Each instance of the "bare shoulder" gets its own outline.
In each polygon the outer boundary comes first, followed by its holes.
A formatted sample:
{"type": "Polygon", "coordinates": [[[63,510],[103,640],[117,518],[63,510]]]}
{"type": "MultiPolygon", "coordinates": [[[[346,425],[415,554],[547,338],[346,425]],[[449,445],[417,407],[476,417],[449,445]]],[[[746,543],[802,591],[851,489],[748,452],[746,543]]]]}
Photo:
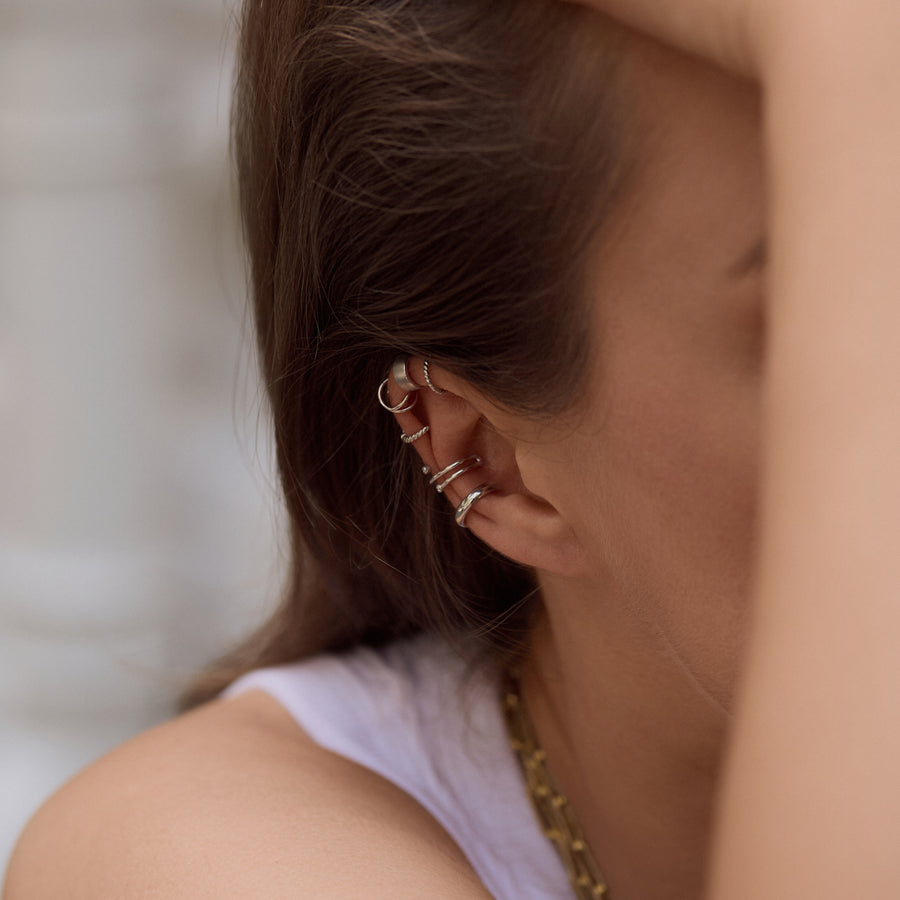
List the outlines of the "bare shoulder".
{"type": "Polygon", "coordinates": [[[427,812],[403,791],[369,771],[322,749],[309,740],[277,702],[262,692],[250,692],[232,699],[214,702],[137,737],[86,769],[44,804],[23,833],[9,869],[3,900],[107,897],[197,898],[325,896],[335,898],[367,896],[395,900],[427,896],[479,900],[490,898],[453,840],[427,812]]]}

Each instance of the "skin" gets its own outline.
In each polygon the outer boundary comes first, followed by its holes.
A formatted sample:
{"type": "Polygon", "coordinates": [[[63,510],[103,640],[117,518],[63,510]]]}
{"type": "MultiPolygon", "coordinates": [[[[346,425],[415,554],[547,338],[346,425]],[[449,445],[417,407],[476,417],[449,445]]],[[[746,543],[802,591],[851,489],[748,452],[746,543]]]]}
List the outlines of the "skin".
{"type": "Polygon", "coordinates": [[[3,900],[94,900],[107,897],[164,900],[217,900],[256,897],[290,900],[300,897],[357,898],[362,894],[385,900],[420,900],[426,884],[433,896],[457,900],[490,900],[463,855],[439,824],[409,796],[372,772],[323,750],[300,731],[290,715],[265,693],[254,691],[226,701],[217,701],[136,737],[86,769],[49,800],[31,821],[19,841],[3,889],[3,900]]]}
{"type": "MultiPolygon", "coordinates": [[[[900,531],[900,424],[897,409],[900,256],[896,252],[900,183],[897,177],[900,7],[886,0],[815,4],[598,0],[597,5],[715,60],[755,74],[765,90],[765,150],[770,203],[758,223],[772,250],[766,280],[765,378],[755,386],[717,323],[727,295],[711,290],[711,258],[744,217],[749,195],[739,185],[762,185],[745,150],[694,165],[693,174],[714,172],[669,220],[670,238],[688,244],[703,232],[688,210],[706,212],[705,254],[680,271],[662,252],[651,259],[667,300],[640,329],[641,306],[661,297],[657,289],[617,312],[623,286],[603,283],[621,261],[628,286],[644,278],[651,248],[665,248],[664,222],[650,215],[628,267],[627,234],[607,252],[598,282],[612,330],[593,377],[583,420],[557,422],[542,435],[498,411],[448,372],[443,383],[461,399],[452,412],[427,402],[433,440],[418,447],[432,467],[482,448],[490,479],[502,489],[478,503],[470,527],[494,548],[539,570],[547,614],[537,633],[525,686],[542,740],[617,898],[648,898],[895,897],[898,880],[900,722],[897,711],[900,564],[895,542],[900,531]],[[749,495],[758,440],[760,481],[756,548],[749,495]],[[675,310],[684,315],[664,334],[653,326],[675,310]]],[[[654,111],[674,110],[676,124],[714,109],[740,135],[742,128],[710,94],[690,93],[675,68],[656,87],[678,86],[654,111]]],[[[725,149],[727,136],[710,127],[699,155],[725,149]]],[[[669,158],[670,193],[693,180],[669,158]]],[[[666,153],[648,147],[648,178],[666,153]]],[[[475,485],[459,481],[451,502],[475,485]]]]}
{"type": "Polygon", "coordinates": [[[897,543],[900,526],[900,424],[897,411],[900,256],[897,252],[900,138],[896,101],[900,91],[900,7],[893,1],[688,0],[664,5],[649,0],[598,0],[593,4],[676,45],[754,74],[764,87],[767,166],[770,184],[767,364],[763,398],[759,547],[752,602],[753,614],[719,807],[708,897],[715,900],[760,900],[774,896],[892,898],[900,880],[900,794],[897,790],[900,729],[897,708],[900,565],[897,543]]]}
{"type": "MultiPolygon", "coordinates": [[[[686,63],[658,57],[635,76],[647,107],[661,116],[656,142],[648,141],[643,191],[588,283],[606,339],[579,413],[542,430],[497,408],[450,372],[431,371],[447,395],[427,394],[399,423],[408,433],[428,421],[432,432],[414,446],[431,467],[479,451],[488,471],[454,483],[447,497],[454,504],[485,475],[502,489],[476,505],[468,524],[484,541],[539,570],[547,612],[535,636],[525,685],[540,735],[608,876],[616,898],[699,897],[725,724],[735,708],[708,898],[715,900],[768,900],[772,897],[896,897],[898,828],[896,683],[900,683],[897,535],[900,531],[900,434],[896,414],[899,268],[896,232],[900,16],[893,1],[817,2],[812,18],[801,1],[598,0],[608,11],[694,52],[758,76],[767,91],[767,170],[775,202],[762,211],[759,154],[734,135],[758,133],[755,105],[742,88],[686,63]],[[766,380],[760,395],[757,325],[762,288],[758,272],[724,283],[720,273],[765,229],[774,252],[766,280],[766,380]],[[697,184],[674,224],[651,205],[697,184]],[[745,639],[747,602],[753,605],[753,626],[737,695],[735,658],[745,639]],[[686,119],[706,130],[703,147],[692,147],[680,131],[686,119]],[[615,274],[645,285],[639,296],[623,294],[615,274]],[[704,121],[711,111],[732,118],[728,130],[704,121]],[[752,565],[754,518],[759,524],[759,563],[752,565]],[[759,457],[762,504],[752,504],[759,457]]],[[[171,724],[102,762],[53,800],[26,833],[11,869],[7,898],[104,896],[128,878],[132,896],[246,896],[248,867],[234,863],[236,846],[250,854],[256,892],[358,895],[359,880],[340,873],[370,874],[368,896],[420,896],[423,876],[435,896],[483,897],[446,838],[415,805],[307,745],[280,712],[251,695],[171,724]],[[161,840],[186,815],[208,814],[175,844],[161,840]],[[354,815],[357,794],[343,784],[358,786],[374,804],[372,817],[354,815]],[[347,856],[338,871],[329,863],[338,840],[347,856]],[[122,817],[124,796],[139,814],[122,817]]],[[[421,360],[410,367],[421,385],[421,360]]]]}
{"type": "Polygon", "coordinates": [[[714,792],[747,623],[755,538],[761,386],[765,344],[764,259],[754,252],[764,232],[764,188],[757,92],[749,85],[654,46],[634,59],[640,115],[647,123],[646,166],[616,240],[599,254],[591,286],[599,351],[590,375],[589,404],[560,446],[539,445],[521,464],[570,524],[584,552],[584,574],[578,579],[550,572],[541,576],[546,612],[535,641],[527,687],[546,744],[554,744],[564,783],[618,898],[694,898],[701,894],[714,792]]]}
{"type": "Polygon", "coordinates": [[[595,353],[584,383],[585,401],[552,423],[540,425],[500,411],[446,371],[433,369],[435,379],[456,397],[425,395],[404,421],[405,430],[427,420],[434,436],[416,444],[428,465],[445,466],[463,446],[485,458],[487,469],[459,479],[450,492],[454,503],[486,479],[504,491],[481,500],[471,514],[470,529],[502,551],[537,568],[545,609],[527,661],[524,690],[554,772],[569,797],[617,899],[697,898],[701,889],[715,780],[728,721],[749,598],[755,516],[760,388],[764,346],[764,258],[755,250],[764,232],[763,177],[758,96],[753,86],[649,42],[635,40],[627,77],[641,166],[612,230],[600,236],[587,282],[595,353]],[[541,539],[534,543],[507,529],[510,518],[530,522],[532,511],[540,521],[541,539]]]}
{"type": "MultiPolygon", "coordinates": [[[[752,559],[761,371],[764,351],[762,258],[747,257],[765,230],[758,96],[752,85],[635,37],[626,80],[640,160],[632,187],[610,231],[599,236],[586,284],[596,351],[583,383],[584,401],[552,423],[541,425],[498,409],[450,373],[433,366],[431,377],[449,393],[422,392],[414,412],[398,417],[406,432],[429,422],[432,432],[414,446],[433,468],[477,451],[489,469],[460,478],[447,493],[453,505],[483,479],[503,489],[475,506],[469,521],[473,533],[538,571],[546,612],[535,634],[523,685],[542,742],[618,900],[696,899],[705,867],[711,806],[744,626],[752,559]]],[[[370,779],[361,789],[381,803],[398,839],[412,829],[428,838],[417,845],[456,862],[445,871],[464,893],[476,891],[460,874],[467,867],[450,840],[426,814],[422,821],[379,780],[303,741],[303,766],[259,764],[260,819],[276,824],[256,834],[261,860],[286,815],[295,834],[310,829],[303,812],[321,804],[340,810],[348,779],[370,779]],[[279,779],[301,802],[275,803],[270,785],[279,779]]],[[[229,728],[228,701],[217,714],[180,723],[89,771],[47,810],[78,806],[86,793],[115,800],[125,772],[143,771],[154,752],[170,755],[186,739],[213,742],[229,728]]],[[[213,831],[189,834],[200,856],[227,844],[240,826],[227,796],[213,831]]],[[[296,857],[302,877],[337,891],[336,872],[309,862],[327,856],[310,843],[296,857]]],[[[262,727],[297,741],[300,732],[264,706],[252,709],[262,727]]],[[[214,781],[227,784],[249,748],[222,759],[214,781]]],[[[259,740],[261,760],[293,752],[241,728],[248,742],[259,740]]],[[[152,826],[149,837],[124,831],[123,845],[156,846],[161,839],[152,826]]],[[[95,871],[119,878],[114,852],[95,871]]],[[[366,829],[354,814],[343,826],[351,835],[366,829]]],[[[412,361],[411,374],[424,384],[421,361],[412,361]]],[[[270,893],[285,874],[273,866],[270,893]]],[[[151,798],[160,789],[144,782],[151,798]]],[[[208,782],[207,771],[189,776],[208,782]]]]}

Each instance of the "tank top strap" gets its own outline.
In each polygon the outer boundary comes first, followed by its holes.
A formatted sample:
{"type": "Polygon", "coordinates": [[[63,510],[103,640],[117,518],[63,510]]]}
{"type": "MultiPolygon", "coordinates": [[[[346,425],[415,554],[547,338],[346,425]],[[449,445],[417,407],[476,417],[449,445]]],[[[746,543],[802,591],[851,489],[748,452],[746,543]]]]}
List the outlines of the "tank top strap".
{"type": "Polygon", "coordinates": [[[317,744],[373,771],[399,787],[425,807],[457,843],[496,900],[569,900],[570,892],[564,868],[540,828],[528,801],[516,762],[506,740],[496,674],[484,667],[475,668],[435,637],[421,636],[377,649],[362,646],[346,653],[320,656],[294,664],[253,671],[234,682],[225,693],[225,697],[258,688],[274,697],[317,744]]]}

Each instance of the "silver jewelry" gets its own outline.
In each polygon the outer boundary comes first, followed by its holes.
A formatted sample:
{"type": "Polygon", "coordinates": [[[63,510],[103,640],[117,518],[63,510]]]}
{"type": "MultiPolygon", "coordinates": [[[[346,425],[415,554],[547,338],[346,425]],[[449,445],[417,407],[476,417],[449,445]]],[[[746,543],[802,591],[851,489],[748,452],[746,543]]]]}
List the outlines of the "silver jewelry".
{"type": "Polygon", "coordinates": [[[385,379],[380,385],[377,392],[378,401],[381,406],[389,412],[396,414],[409,411],[415,406],[418,398],[416,394],[406,393],[403,399],[395,406],[391,406],[386,399],[385,389],[389,383],[389,379],[385,379]],[[413,401],[406,405],[411,396],[413,401]]]}
{"type": "Polygon", "coordinates": [[[429,466],[425,465],[423,465],[421,469],[423,476],[427,476],[431,474],[431,470],[429,466]]]}
{"type": "Polygon", "coordinates": [[[430,430],[430,426],[426,425],[411,435],[404,432],[401,432],[401,441],[406,444],[411,444],[426,434],[430,430]]]}
{"type": "Polygon", "coordinates": [[[474,504],[487,495],[497,490],[495,486],[486,483],[480,485],[468,494],[460,503],[457,507],[454,516],[456,524],[463,528],[467,528],[465,521],[467,516],[474,504]]]}
{"type": "Polygon", "coordinates": [[[434,475],[429,481],[430,486],[440,481],[436,486],[437,493],[441,493],[457,478],[469,471],[479,467],[483,464],[481,458],[476,455],[472,455],[463,459],[455,461],[434,475]]]}
{"type": "Polygon", "coordinates": [[[415,383],[410,377],[407,370],[407,357],[396,357],[392,365],[391,372],[397,385],[403,390],[408,393],[413,393],[419,390],[421,386],[415,383]]]}
{"type": "Polygon", "coordinates": [[[445,389],[441,389],[435,386],[430,378],[429,369],[430,361],[425,358],[424,365],[424,376],[426,383],[430,390],[437,394],[443,394],[447,392],[445,389]]]}

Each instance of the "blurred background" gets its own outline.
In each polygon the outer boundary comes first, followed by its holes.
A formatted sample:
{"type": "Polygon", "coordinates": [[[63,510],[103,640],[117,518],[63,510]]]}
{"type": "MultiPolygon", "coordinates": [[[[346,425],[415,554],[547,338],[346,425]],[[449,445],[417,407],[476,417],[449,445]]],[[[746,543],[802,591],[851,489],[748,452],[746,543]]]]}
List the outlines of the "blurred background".
{"type": "Polygon", "coordinates": [[[173,714],[176,695],[192,671],[249,628],[274,604],[279,585],[275,491],[244,303],[244,280],[229,172],[228,115],[233,59],[235,0],[2,0],[0,11],[0,871],[4,870],[15,836],[36,806],[76,769],[130,735],[173,714]]]}

